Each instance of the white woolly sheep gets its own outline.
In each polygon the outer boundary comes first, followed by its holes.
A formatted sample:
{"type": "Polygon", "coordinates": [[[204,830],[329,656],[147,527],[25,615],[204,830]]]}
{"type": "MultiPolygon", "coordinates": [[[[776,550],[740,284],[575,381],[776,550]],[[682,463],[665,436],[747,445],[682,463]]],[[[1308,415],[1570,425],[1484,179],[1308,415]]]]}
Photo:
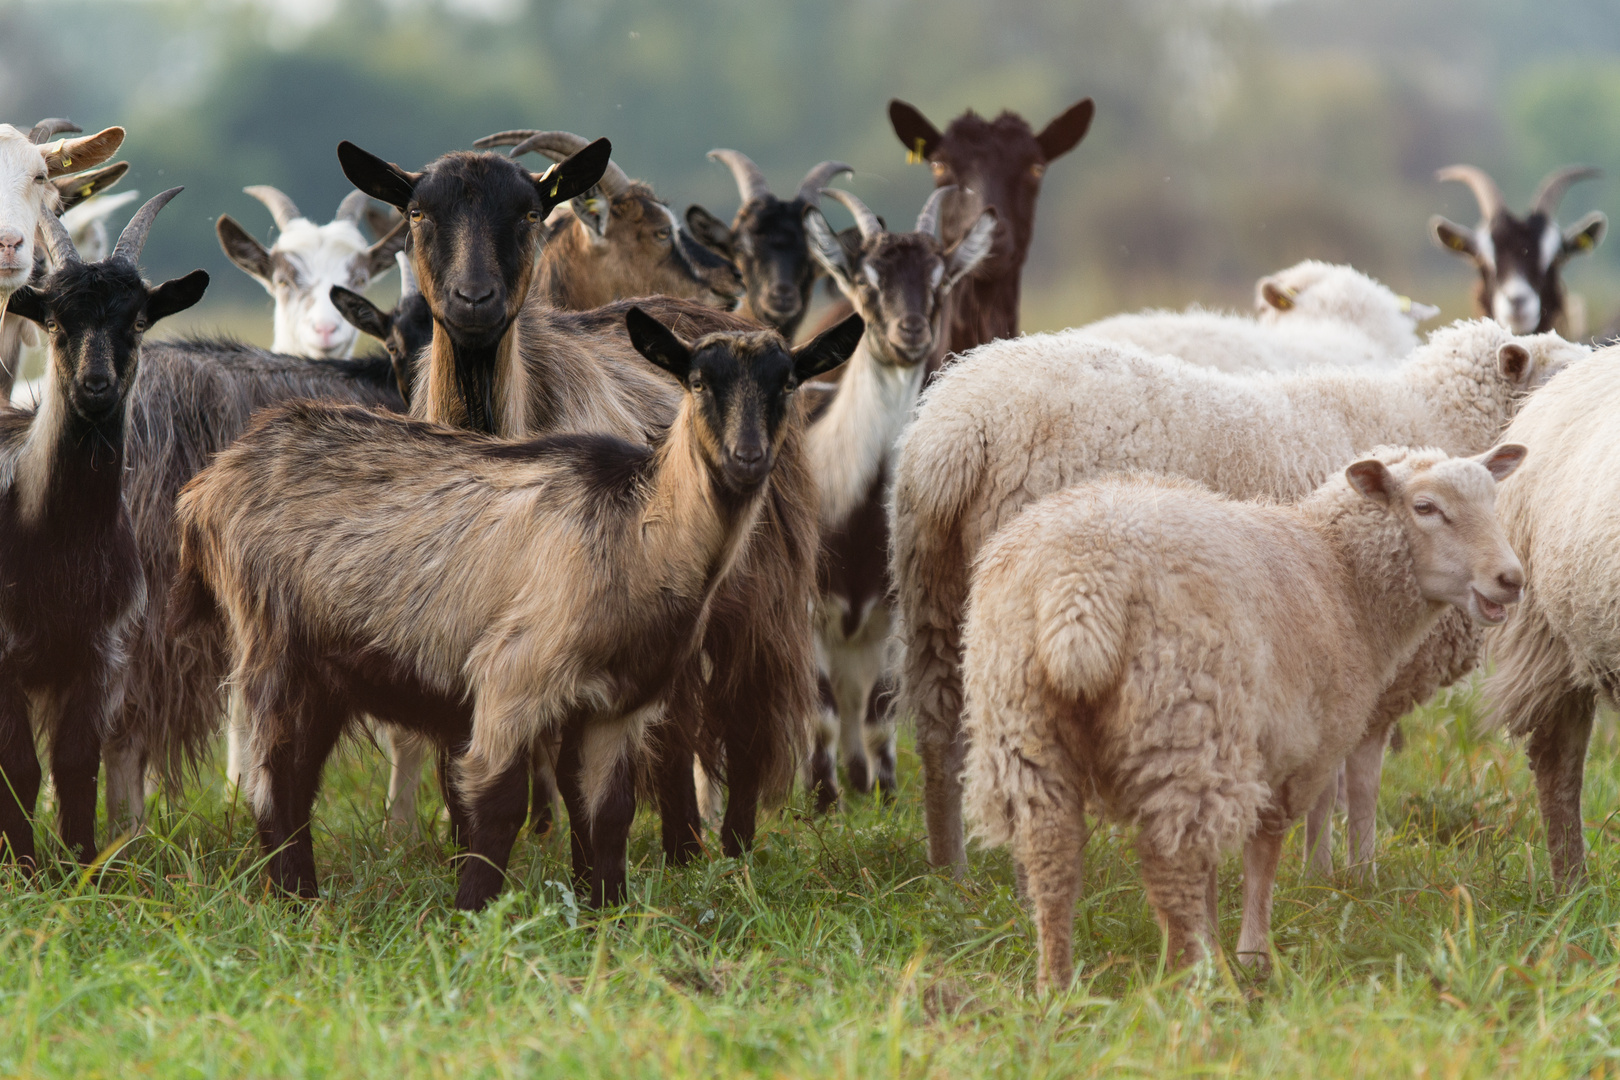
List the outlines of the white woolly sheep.
{"type": "Polygon", "coordinates": [[[1030,506],[986,545],[976,565],[964,635],[966,803],[979,836],[1012,845],[1033,902],[1040,945],[1039,986],[1065,986],[1072,974],[1071,936],[1086,830],[1085,809],[1137,825],[1143,880],[1167,936],[1168,962],[1177,966],[1217,952],[1215,874],[1222,852],[1244,844],[1244,914],[1238,957],[1263,966],[1268,959],[1271,896],[1284,829],[1313,803],[1362,731],[1382,687],[1432,629],[1447,603],[1483,622],[1499,623],[1520,595],[1524,573],[1491,512],[1495,484],[1523,460],[1524,447],[1504,444],[1477,460],[1449,458],[1440,451],[1384,448],[1350,466],[1296,506],[1233,501],[1184,480],[1136,476],[1078,485],[1030,506]]]}
{"type": "Polygon", "coordinates": [[[1535,776],[1555,881],[1563,888],[1577,888],[1586,878],[1581,798],[1586,754],[1597,704],[1620,702],[1620,631],[1615,618],[1615,596],[1620,584],[1613,553],[1620,547],[1620,485],[1613,465],[1620,451],[1620,349],[1610,348],[1572,366],[1537,393],[1508,430],[1508,436],[1531,447],[1530,468],[1499,492],[1499,514],[1508,537],[1524,560],[1531,579],[1524,605],[1507,624],[1487,635],[1487,649],[1495,669],[1484,685],[1493,720],[1526,742],[1527,755],[1535,776]]]}
{"type": "Polygon", "coordinates": [[[1282,371],[1318,365],[1390,365],[1419,346],[1415,327],[1439,310],[1397,295],[1380,283],[1350,267],[1307,260],[1256,283],[1256,317],[1195,308],[1180,312],[1156,310],[1114,316],[1079,328],[1089,336],[1127,344],[1226,371],[1282,371]]]}
{"type": "MultiPolygon", "coordinates": [[[[1185,477],[1236,498],[1300,499],[1361,449],[1380,444],[1433,444],[1453,453],[1478,453],[1494,443],[1526,392],[1587,350],[1551,334],[1516,338],[1494,322],[1474,320],[1442,329],[1398,368],[1319,368],[1290,373],[1229,374],[1095,340],[1077,331],[1000,341],[973,351],[946,369],[922,397],[917,418],[902,437],[891,505],[892,555],[901,627],[901,708],[916,716],[932,863],[966,865],[960,816],[960,630],[972,559],[991,535],[1026,504],[1078,481],[1109,472],[1133,470],[1185,477]]],[[[1464,621],[1448,619],[1414,659],[1424,676],[1399,682],[1410,701],[1392,704],[1393,719],[1448,680],[1474,632],[1464,621]]],[[[1369,807],[1352,808],[1352,823],[1370,820],[1369,807]]]]}

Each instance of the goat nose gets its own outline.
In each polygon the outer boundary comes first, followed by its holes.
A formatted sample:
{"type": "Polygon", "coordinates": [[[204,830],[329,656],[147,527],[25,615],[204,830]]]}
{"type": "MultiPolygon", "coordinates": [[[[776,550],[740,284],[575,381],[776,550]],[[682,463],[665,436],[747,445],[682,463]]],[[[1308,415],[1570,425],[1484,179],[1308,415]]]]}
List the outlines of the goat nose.
{"type": "Polygon", "coordinates": [[[793,286],[783,283],[779,283],[772,286],[769,294],[772,301],[780,305],[787,305],[797,299],[798,292],[793,286]]]}
{"type": "Polygon", "coordinates": [[[15,228],[0,229],[0,249],[17,249],[24,243],[25,237],[21,231],[15,228]]]}
{"type": "Polygon", "coordinates": [[[88,393],[94,396],[99,396],[105,393],[111,386],[111,381],[105,374],[95,373],[84,377],[81,381],[82,388],[88,393]]]}
{"type": "Polygon", "coordinates": [[[926,320],[920,315],[913,313],[905,316],[899,322],[899,329],[908,336],[919,337],[928,330],[926,320]]]}
{"type": "Polygon", "coordinates": [[[764,456],[762,447],[756,446],[743,446],[733,449],[732,456],[738,463],[745,465],[754,465],[762,461],[764,456]]]}
{"type": "Polygon", "coordinates": [[[479,286],[474,286],[470,289],[464,289],[458,286],[454,290],[455,297],[462,302],[470,306],[480,306],[488,302],[494,297],[495,291],[492,286],[485,286],[479,291],[479,286]]]}

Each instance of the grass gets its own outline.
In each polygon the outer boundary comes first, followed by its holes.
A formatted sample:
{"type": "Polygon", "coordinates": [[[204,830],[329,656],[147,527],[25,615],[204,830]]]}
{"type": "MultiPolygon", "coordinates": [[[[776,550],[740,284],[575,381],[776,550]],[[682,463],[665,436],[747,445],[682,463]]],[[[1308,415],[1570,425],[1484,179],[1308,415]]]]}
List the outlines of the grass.
{"type": "MultiPolygon", "coordinates": [[[[381,828],[384,764],[370,747],[353,747],[333,769],[316,818],[324,900],[300,905],[267,895],[248,818],[214,779],[159,810],[153,831],[116,847],[93,873],[56,867],[35,884],[0,876],[0,1075],[336,1077],[629,1076],[1361,1076],[1392,1077],[1607,1076],[1620,1073],[1620,892],[1615,883],[1620,777],[1612,722],[1594,739],[1586,798],[1593,887],[1571,898],[1551,894],[1534,795],[1519,750],[1476,728],[1474,698],[1454,692],[1406,720],[1407,747],[1385,771],[1376,886],[1303,876],[1297,835],[1284,859],[1275,918],[1276,970],[1269,982],[1217,969],[1168,979],[1159,968],[1160,936],[1140,889],[1128,832],[1100,828],[1088,850],[1087,893],[1078,911],[1077,983],[1067,995],[1035,998],[1033,941],[1005,853],[974,851],[970,877],[959,884],[925,865],[916,757],[903,754],[901,797],[892,809],[855,799],[839,817],[816,819],[800,803],[764,820],[757,851],[746,861],[711,857],[679,871],[660,867],[654,818],[643,814],[632,841],[632,904],[603,916],[581,910],[568,884],[562,843],[520,839],[510,891],[480,916],[452,912],[453,866],[441,841],[389,844],[381,828]]],[[[1235,858],[1222,871],[1222,939],[1234,945],[1240,884],[1235,858]]]]}

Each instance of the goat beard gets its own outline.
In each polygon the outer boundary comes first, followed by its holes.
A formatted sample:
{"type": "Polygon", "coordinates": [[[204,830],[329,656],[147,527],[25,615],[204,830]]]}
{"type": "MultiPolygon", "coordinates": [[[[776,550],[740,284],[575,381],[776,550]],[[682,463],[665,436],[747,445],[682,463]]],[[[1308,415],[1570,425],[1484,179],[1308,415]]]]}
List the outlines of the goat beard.
{"type": "Polygon", "coordinates": [[[459,357],[456,367],[457,383],[467,415],[467,428],[487,434],[495,434],[495,411],[493,398],[495,354],[492,350],[488,358],[481,357],[471,360],[459,357]]]}

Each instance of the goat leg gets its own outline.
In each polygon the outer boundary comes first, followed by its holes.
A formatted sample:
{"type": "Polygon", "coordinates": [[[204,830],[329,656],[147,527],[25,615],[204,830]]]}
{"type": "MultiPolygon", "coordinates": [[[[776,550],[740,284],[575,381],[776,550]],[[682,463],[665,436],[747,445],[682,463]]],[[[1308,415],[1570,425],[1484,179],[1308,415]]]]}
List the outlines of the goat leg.
{"type": "Polygon", "coordinates": [[[468,850],[462,859],[456,903],[458,909],[475,911],[481,909],[502,890],[512,848],[527,816],[528,804],[529,755],[521,752],[486,789],[467,801],[469,821],[468,850]]]}
{"type": "Polygon", "coordinates": [[[82,865],[95,859],[98,850],[95,839],[97,784],[101,761],[102,716],[107,704],[107,692],[99,679],[80,679],[57,699],[58,714],[53,725],[50,751],[51,773],[57,796],[59,836],[68,854],[82,865]]]}
{"type": "Polygon", "coordinates": [[[823,671],[818,673],[817,685],[819,702],[819,714],[807,770],[807,782],[814,796],[815,808],[818,813],[825,813],[837,808],[840,793],[836,773],[836,758],[833,747],[837,744],[839,732],[838,705],[829,676],[823,671]]]}
{"type": "MultiPolygon", "coordinates": [[[[315,900],[319,894],[310,823],[324,765],[344,727],[342,715],[328,705],[316,708],[311,687],[302,715],[287,703],[250,689],[244,694],[250,709],[250,726],[258,733],[268,726],[270,731],[251,741],[268,745],[255,807],[260,838],[268,855],[271,880],[285,894],[315,900]],[[267,698],[274,703],[269,709],[255,707],[267,698]]],[[[294,675],[288,683],[307,683],[294,675]]],[[[245,761],[248,769],[258,763],[245,761]]]]}
{"type": "Polygon", "coordinates": [[[727,857],[738,857],[753,848],[760,789],[759,761],[752,751],[752,732],[740,733],[734,720],[725,731],[728,796],[722,827],[722,850],[727,857]]]}
{"type": "Polygon", "coordinates": [[[469,823],[466,803],[453,781],[452,761],[467,751],[468,739],[463,739],[452,746],[439,749],[437,760],[437,772],[440,791],[449,821],[449,839],[452,846],[459,851],[465,851],[469,842],[469,823]]]}
{"type": "Polygon", "coordinates": [[[0,843],[11,858],[30,871],[37,865],[32,823],[33,810],[37,800],[42,774],[31,732],[27,697],[19,685],[9,680],[0,684],[0,843]]]}
{"type": "Polygon", "coordinates": [[[865,725],[866,744],[874,764],[875,773],[873,781],[880,798],[886,803],[892,803],[896,797],[896,727],[894,712],[897,689],[892,673],[886,671],[873,686],[869,696],[865,725]]]}
{"type": "Polygon", "coordinates": [[[582,753],[582,732],[579,724],[571,724],[564,728],[556,765],[556,776],[559,792],[569,817],[570,845],[575,892],[584,892],[591,879],[591,853],[590,834],[591,824],[581,783],[582,753]]]}
{"type": "MultiPolygon", "coordinates": [[[[591,887],[591,902],[593,907],[623,905],[627,899],[627,844],[636,809],[635,788],[630,755],[624,755],[618,763],[606,790],[592,816],[593,873],[591,887]]],[[[695,790],[690,801],[695,812],[696,802],[695,790]]],[[[686,776],[691,777],[691,769],[683,769],[686,776]]]]}
{"type": "Polygon", "coordinates": [[[664,723],[653,730],[648,741],[647,752],[652,755],[655,772],[655,783],[662,828],[662,847],[667,863],[677,866],[685,865],[702,852],[701,837],[702,821],[697,797],[692,748],[676,723],[664,723]]]}
{"type": "Polygon", "coordinates": [[[554,825],[555,803],[558,795],[555,771],[556,745],[549,743],[537,744],[531,750],[530,777],[531,794],[528,827],[535,837],[545,837],[554,825]]]}

